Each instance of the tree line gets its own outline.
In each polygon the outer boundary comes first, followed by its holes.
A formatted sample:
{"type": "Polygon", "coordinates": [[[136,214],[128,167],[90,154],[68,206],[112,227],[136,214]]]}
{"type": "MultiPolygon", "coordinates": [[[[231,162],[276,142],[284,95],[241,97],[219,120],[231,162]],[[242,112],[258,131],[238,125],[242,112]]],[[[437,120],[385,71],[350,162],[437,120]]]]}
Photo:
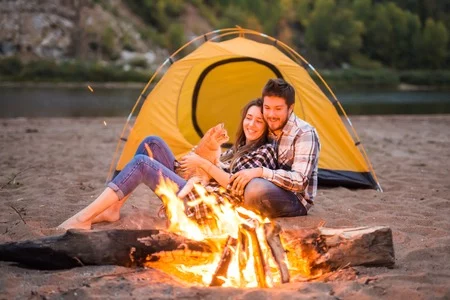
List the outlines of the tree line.
{"type": "Polygon", "coordinates": [[[276,1],[248,0],[191,0],[187,1],[177,0],[126,0],[125,3],[149,25],[150,31],[147,37],[173,51],[186,42],[183,26],[177,21],[188,4],[195,6],[203,17],[215,28],[233,27],[238,24],[243,27],[260,31],[275,37],[291,46],[319,67],[340,67],[346,64],[359,68],[372,69],[387,67],[401,70],[416,69],[446,69],[450,64],[449,52],[450,8],[450,0],[280,0],[276,1]]]}

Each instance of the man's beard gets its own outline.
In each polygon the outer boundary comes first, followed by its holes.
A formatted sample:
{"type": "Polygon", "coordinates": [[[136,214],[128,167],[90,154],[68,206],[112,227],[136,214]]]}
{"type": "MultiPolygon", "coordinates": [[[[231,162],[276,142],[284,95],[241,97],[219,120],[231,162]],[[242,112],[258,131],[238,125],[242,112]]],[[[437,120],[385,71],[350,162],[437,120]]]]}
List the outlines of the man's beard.
{"type": "Polygon", "coordinates": [[[270,131],[274,132],[283,129],[286,123],[286,122],[283,123],[282,124],[280,119],[278,119],[278,120],[272,123],[272,125],[274,125],[277,127],[270,127],[271,123],[270,122],[266,122],[268,123],[270,131]]]}
{"type": "Polygon", "coordinates": [[[268,125],[270,131],[273,132],[277,131],[282,130],[287,123],[291,112],[286,111],[287,114],[284,119],[278,118],[280,117],[274,118],[264,118],[266,122],[268,125]],[[274,121],[270,121],[270,119],[275,119],[274,121]],[[273,128],[272,127],[272,126],[277,126],[273,128]]]}

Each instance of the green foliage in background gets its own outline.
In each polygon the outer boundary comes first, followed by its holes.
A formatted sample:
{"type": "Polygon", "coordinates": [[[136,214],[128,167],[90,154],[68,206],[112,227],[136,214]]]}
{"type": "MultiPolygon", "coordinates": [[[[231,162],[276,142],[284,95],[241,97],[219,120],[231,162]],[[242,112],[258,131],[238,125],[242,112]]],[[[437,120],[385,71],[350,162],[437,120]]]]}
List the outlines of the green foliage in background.
{"type": "MultiPolygon", "coordinates": [[[[450,85],[448,70],[450,66],[450,9],[449,0],[294,0],[139,0],[124,0],[125,5],[137,16],[141,19],[143,26],[138,27],[141,38],[151,45],[156,45],[166,49],[171,53],[186,43],[192,34],[201,34],[198,28],[187,28],[185,20],[192,17],[201,17],[211,30],[239,26],[260,31],[276,38],[292,47],[318,69],[326,70],[327,80],[352,83],[359,82],[373,82],[377,84],[404,82],[414,84],[450,85]]],[[[81,62],[59,63],[45,61],[25,63],[14,57],[0,60],[0,75],[3,80],[38,80],[44,78],[51,80],[90,80],[107,81],[112,80],[131,81],[141,77],[140,81],[145,81],[149,78],[138,71],[125,72],[121,66],[87,65],[81,62]]],[[[118,58],[121,50],[134,51],[135,47],[130,37],[125,34],[119,41],[111,28],[106,28],[100,35],[97,48],[105,59],[111,62],[118,58]]],[[[148,67],[144,61],[136,60],[130,64],[133,69],[144,69],[148,67]]],[[[111,7],[111,1],[94,1],[104,7],[111,7]]]]}
{"type": "Polygon", "coordinates": [[[168,48],[170,52],[173,52],[185,43],[184,32],[183,27],[178,22],[178,20],[184,11],[184,1],[180,0],[126,0],[124,1],[132,11],[140,17],[148,24],[150,28],[142,32],[143,37],[150,40],[161,47],[168,48]]]}
{"type": "MultiPolygon", "coordinates": [[[[335,86],[343,85],[348,86],[355,86],[360,85],[377,87],[378,86],[388,87],[389,86],[396,87],[400,82],[400,77],[395,71],[386,69],[370,70],[359,69],[355,68],[349,69],[321,70],[321,76],[325,77],[327,82],[335,86]]],[[[310,75],[315,79],[317,79],[317,75],[311,72],[310,75]]]]}
{"type": "Polygon", "coordinates": [[[450,6],[442,3],[447,1],[427,0],[416,1],[404,0],[387,1],[379,0],[286,0],[271,1],[240,0],[198,1],[191,1],[192,4],[201,6],[201,13],[208,10],[208,15],[215,14],[219,21],[218,28],[240,26],[261,31],[275,37],[292,46],[301,54],[308,53],[316,67],[339,67],[345,62],[357,68],[372,68],[377,69],[381,66],[397,69],[445,69],[450,65],[448,32],[450,28],[450,6]]]}
{"type": "Polygon", "coordinates": [[[18,57],[9,57],[0,60],[0,76],[2,75],[8,77],[13,77],[17,76],[22,72],[23,66],[22,62],[21,61],[18,57]]]}
{"type": "Polygon", "coordinates": [[[418,56],[421,61],[420,62],[424,65],[428,65],[433,68],[440,68],[442,63],[444,62],[448,54],[447,52],[448,38],[448,32],[442,22],[436,22],[431,19],[427,19],[424,30],[421,37],[418,41],[418,47],[417,47],[420,52],[418,56]]]}
{"type": "Polygon", "coordinates": [[[96,82],[144,82],[148,81],[149,73],[141,71],[133,70],[126,71],[120,66],[105,65],[98,63],[93,64],[77,61],[63,62],[59,63],[51,60],[46,60],[32,61],[26,64],[21,63],[16,57],[0,59],[0,81],[28,81],[69,82],[83,82],[87,81],[96,82]]]}
{"type": "Polygon", "coordinates": [[[150,29],[143,33],[144,38],[148,38],[158,45],[168,48],[171,53],[185,43],[187,34],[179,18],[187,11],[187,5],[194,7],[201,16],[210,24],[213,29],[239,26],[260,31],[275,37],[291,46],[301,54],[305,54],[317,68],[335,68],[346,64],[358,69],[378,69],[385,67],[399,70],[416,69],[447,69],[450,65],[450,44],[449,40],[450,20],[450,6],[447,1],[427,0],[414,1],[408,0],[221,0],[214,1],[210,0],[124,0],[130,9],[138,15],[148,24],[150,29]]]}
{"type": "Polygon", "coordinates": [[[362,43],[361,33],[364,29],[362,22],[355,19],[353,11],[347,8],[339,8],[334,0],[318,0],[315,4],[315,6],[308,19],[308,25],[305,34],[305,40],[306,44],[315,49],[324,60],[324,63],[329,65],[335,62],[348,62],[351,56],[360,50],[362,43]]]}

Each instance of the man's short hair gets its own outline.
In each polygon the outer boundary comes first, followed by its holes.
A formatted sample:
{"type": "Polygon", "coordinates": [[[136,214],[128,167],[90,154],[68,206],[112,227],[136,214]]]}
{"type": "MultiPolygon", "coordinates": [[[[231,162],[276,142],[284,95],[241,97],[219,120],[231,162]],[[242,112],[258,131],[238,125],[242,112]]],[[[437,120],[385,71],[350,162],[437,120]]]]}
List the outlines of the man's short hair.
{"type": "Polygon", "coordinates": [[[262,98],[264,102],[264,96],[274,96],[279,97],[285,99],[286,103],[288,107],[295,103],[295,91],[293,87],[283,79],[281,78],[278,78],[274,79],[269,79],[269,80],[264,87],[262,93],[262,98]]]}

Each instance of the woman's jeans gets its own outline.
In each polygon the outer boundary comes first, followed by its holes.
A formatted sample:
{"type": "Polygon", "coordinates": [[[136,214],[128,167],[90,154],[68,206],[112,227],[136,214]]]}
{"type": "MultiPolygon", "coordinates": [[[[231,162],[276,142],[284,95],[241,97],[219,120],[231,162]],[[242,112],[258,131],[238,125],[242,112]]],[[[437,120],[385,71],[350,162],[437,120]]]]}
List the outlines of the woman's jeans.
{"type": "Polygon", "coordinates": [[[134,157],[107,186],[114,190],[120,199],[121,199],[130,194],[140,183],[144,183],[153,191],[155,191],[161,180],[161,176],[174,182],[180,189],[186,184],[186,180],[177,175],[174,171],[174,164],[175,158],[172,152],[166,143],[160,138],[156,136],[149,136],[142,141],[138,148],[134,157]],[[146,142],[153,154],[153,158],[149,157],[145,147],[146,142]]]}
{"type": "MultiPolygon", "coordinates": [[[[180,189],[186,184],[186,180],[179,176],[174,171],[174,164],[175,158],[172,152],[166,143],[160,138],[156,136],[149,136],[143,140],[139,146],[134,157],[107,186],[114,190],[120,199],[130,194],[140,183],[144,183],[154,192],[161,181],[161,176],[174,182],[180,189]],[[153,154],[153,158],[149,157],[144,144],[147,143],[153,154]]],[[[291,217],[295,216],[306,215],[306,209],[297,198],[294,193],[287,191],[264,179],[260,178],[255,178],[248,183],[245,189],[243,206],[258,213],[270,218],[281,217],[291,217]]]]}

